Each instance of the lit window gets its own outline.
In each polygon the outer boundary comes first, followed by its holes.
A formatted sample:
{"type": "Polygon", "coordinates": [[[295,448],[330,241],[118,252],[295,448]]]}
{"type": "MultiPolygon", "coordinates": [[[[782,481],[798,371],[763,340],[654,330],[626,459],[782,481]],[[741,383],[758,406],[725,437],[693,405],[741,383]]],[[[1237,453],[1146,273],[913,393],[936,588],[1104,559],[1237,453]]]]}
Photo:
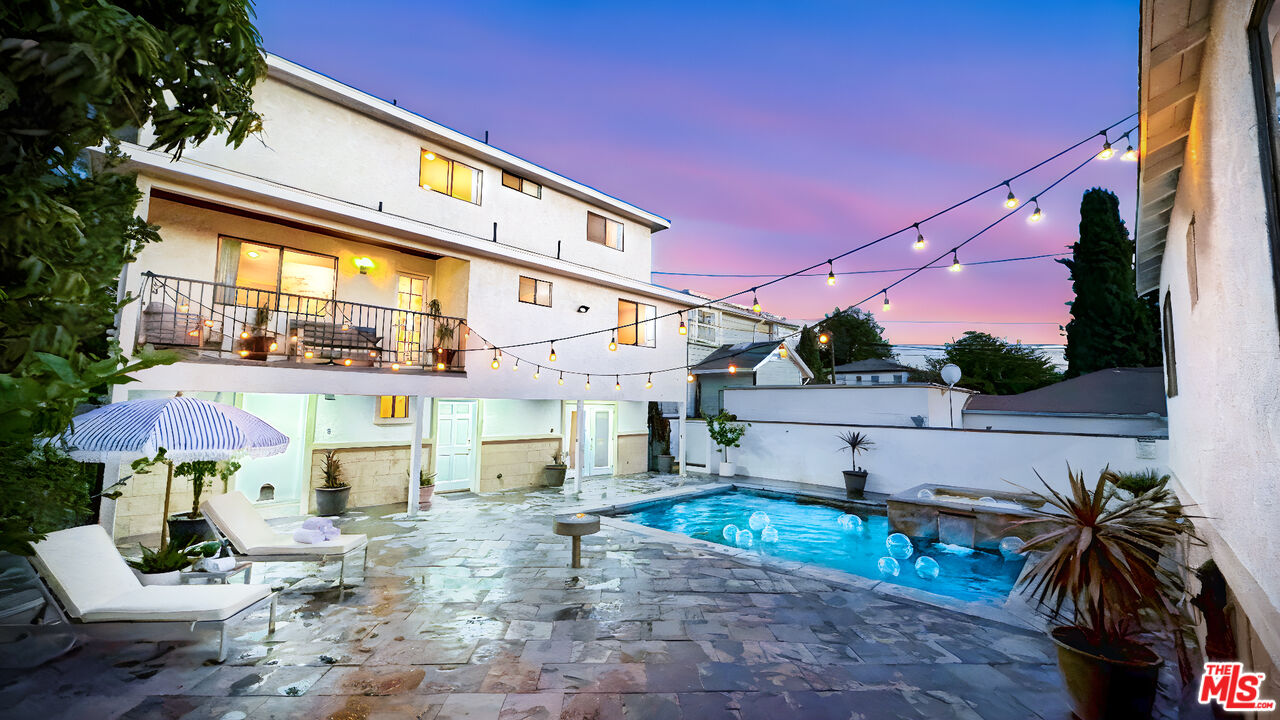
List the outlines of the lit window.
{"type": "Polygon", "coordinates": [[[655,347],[656,329],[656,308],[653,306],[620,299],[618,303],[618,325],[617,340],[618,344],[651,347],[655,347]]]}
{"type": "Polygon", "coordinates": [[[409,400],[408,396],[384,396],[378,397],[378,419],[384,420],[393,419],[408,419],[408,412],[409,400]]]}
{"type": "Polygon", "coordinates": [[[621,222],[615,221],[588,211],[587,237],[588,241],[599,244],[619,250],[623,250],[623,226],[621,222]]]}
{"type": "Polygon", "coordinates": [[[542,187],[538,184],[521,177],[505,171],[502,171],[502,184],[506,187],[516,190],[535,198],[540,198],[542,187]]]}
{"type": "Polygon", "coordinates": [[[449,195],[455,198],[476,204],[480,204],[480,187],[482,172],[461,162],[443,156],[433,151],[423,150],[421,155],[420,176],[420,185],[424,188],[449,195]]]}
{"type": "Polygon", "coordinates": [[[336,257],[222,236],[220,242],[216,273],[217,283],[228,287],[220,288],[218,303],[249,307],[267,306],[283,312],[313,315],[325,315],[330,300],[335,296],[337,265],[336,257]],[[278,293],[281,300],[276,302],[278,293]]]}
{"type": "Polygon", "coordinates": [[[519,280],[519,302],[533,304],[547,307],[551,307],[551,294],[552,282],[521,276],[519,280]]]}

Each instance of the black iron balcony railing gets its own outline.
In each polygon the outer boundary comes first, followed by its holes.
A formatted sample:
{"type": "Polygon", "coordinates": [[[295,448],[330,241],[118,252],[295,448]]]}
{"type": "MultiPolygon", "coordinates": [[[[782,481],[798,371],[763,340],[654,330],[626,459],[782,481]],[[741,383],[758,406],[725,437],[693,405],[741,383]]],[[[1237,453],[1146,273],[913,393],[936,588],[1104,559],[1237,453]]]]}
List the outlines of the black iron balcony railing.
{"type": "Polygon", "coordinates": [[[137,343],[169,348],[191,348],[198,357],[252,361],[436,371],[463,371],[465,353],[458,352],[467,330],[464,318],[168,276],[143,273],[142,304],[137,343]]]}

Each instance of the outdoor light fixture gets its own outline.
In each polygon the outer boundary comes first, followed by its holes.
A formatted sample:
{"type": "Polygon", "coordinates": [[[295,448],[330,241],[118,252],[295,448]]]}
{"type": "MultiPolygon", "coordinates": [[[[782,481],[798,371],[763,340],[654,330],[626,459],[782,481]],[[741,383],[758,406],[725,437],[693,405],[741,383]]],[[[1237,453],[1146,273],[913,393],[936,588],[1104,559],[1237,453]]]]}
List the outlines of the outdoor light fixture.
{"type": "Polygon", "coordinates": [[[687,374],[687,381],[688,383],[692,383],[696,380],[694,376],[691,372],[687,374]]]}
{"type": "Polygon", "coordinates": [[[519,360],[518,357],[513,365],[513,372],[518,372],[519,370],[519,360]]]}
{"type": "Polygon", "coordinates": [[[882,292],[884,298],[883,305],[883,311],[888,312],[891,306],[887,294],[887,290],[882,292]]]}
{"type": "Polygon", "coordinates": [[[495,370],[499,369],[500,365],[499,357],[496,348],[494,354],[491,364],[491,368],[495,370]]]}
{"type": "Polygon", "coordinates": [[[555,362],[557,358],[556,352],[555,351],[553,343],[550,348],[549,359],[550,362],[555,362]]]}
{"type": "Polygon", "coordinates": [[[645,387],[647,389],[651,389],[653,385],[652,380],[652,373],[649,373],[648,376],[645,387]]]}
{"type": "Polygon", "coordinates": [[[350,327],[348,323],[344,323],[341,327],[341,329],[345,331],[350,329],[350,327]]]}
{"type": "Polygon", "coordinates": [[[590,390],[591,386],[590,380],[590,376],[588,373],[587,378],[585,384],[585,388],[586,390],[590,390]]]}
{"type": "Polygon", "coordinates": [[[1106,160],[1112,157],[1115,152],[1109,141],[1106,141],[1102,150],[1098,153],[1096,157],[1102,160],[1106,160]]]}
{"type": "Polygon", "coordinates": [[[818,339],[819,343],[824,345],[828,343],[830,338],[829,338],[828,334],[824,332],[819,335],[818,339]]]}
{"type": "Polygon", "coordinates": [[[190,336],[194,337],[199,336],[200,332],[197,328],[197,330],[192,330],[187,333],[190,336]]]}
{"type": "Polygon", "coordinates": [[[187,312],[189,309],[189,304],[182,304],[178,306],[179,312],[187,312]]]}
{"type": "Polygon", "coordinates": [[[373,261],[367,257],[357,257],[352,261],[359,270],[360,274],[364,275],[368,273],[368,270],[374,267],[373,261]]]}
{"type": "Polygon", "coordinates": [[[429,161],[435,161],[436,157],[435,153],[431,151],[425,151],[424,154],[425,159],[429,161]]]}
{"type": "Polygon", "coordinates": [[[615,391],[620,391],[621,389],[620,379],[619,376],[615,375],[615,391]]]}
{"type": "Polygon", "coordinates": [[[214,321],[210,319],[211,320],[205,320],[204,323],[205,326],[211,328],[214,326],[214,321]]]}
{"type": "Polygon", "coordinates": [[[688,334],[687,326],[684,321],[682,314],[680,314],[680,320],[678,329],[678,333],[683,336],[688,334]]]}
{"type": "Polygon", "coordinates": [[[758,300],[756,293],[757,289],[753,288],[752,290],[753,294],[753,303],[751,308],[754,313],[759,314],[762,312],[762,308],[758,300]]]}
{"type": "Polygon", "coordinates": [[[834,286],[836,283],[836,277],[834,273],[833,262],[829,258],[828,263],[829,267],[829,271],[827,279],[827,284],[830,286],[834,286]]]}
{"type": "Polygon", "coordinates": [[[255,259],[260,257],[260,253],[255,250],[250,250],[245,254],[250,258],[255,259]]]}
{"type": "Polygon", "coordinates": [[[953,249],[953,262],[949,269],[953,272],[960,272],[963,266],[959,263],[957,251],[953,249]]]}
{"type": "Polygon", "coordinates": [[[535,366],[535,371],[532,376],[533,380],[538,380],[540,376],[540,366],[535,366]]]}
{"type": "Polygon", "coordinates": [[[1019,204],[1019,200],[1014,194],[1008,181],[1004,186],[1010,190],[1004,203],[1006,208],[1011,210],[1017,208],[1019,204]]]}
{"type": "Polygon", "coordinates": [[[1136,162],[1139,158],[1138,151],[1130,144],[1121,157],[1121,161],[1136,162]]]}
{"type": "Polygon", "coordinates": [[[728,367],[728,372],[731,374],[736,374],[737,370],[737,366],[736,365],[731,363],[728,367]]]}
{"type": "Polygon", "coordinates": [[[250,336],[249,335],[248,331],[242,331],[240,334],[240,338],[242,339],[246,339],[250,336]]]}
{"type": "Polygon", "coordinates": [[[1043,215],[1039,205],[1038,204],[1038,198],[1032,198],[1032,202],[1035,204],[1035,208],[1031,215],[1028,218],[1028,222],[1033,223],[1038,223],[1043,219],[1043,215]]]}
{"type": "Polygon", "coordinates": [[[577,309],[578,314],[579,313],[586,313],[590,310],[589,306],[585,305],[580,305],[577,309]]]}
{"type": "Polygon", "coordinates": [[[923,250],[926,246],[926,242],[921,232],[917,223],[912,225],[917,229],[917,238],[913,244],[913,249],[917,250],[923,250]]]}
{"type": "Polygon", "coordinates": [[[616,336],[611,337],[608,347],[609,351],[616,351],[617,347],[616,336]]]}
{"type": "Polygon", "coordinates": [[[561,371],[559,376],[558,383],[559,385],[563,386],[564,384],[564,376],[563,371],[561,371]]]}

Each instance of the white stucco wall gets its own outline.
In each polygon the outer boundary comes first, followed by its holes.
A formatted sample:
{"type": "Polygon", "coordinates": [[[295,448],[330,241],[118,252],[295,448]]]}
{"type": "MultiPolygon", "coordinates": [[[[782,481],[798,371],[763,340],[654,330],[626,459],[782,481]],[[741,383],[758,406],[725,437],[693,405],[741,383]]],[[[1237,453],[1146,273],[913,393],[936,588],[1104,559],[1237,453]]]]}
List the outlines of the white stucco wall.
{"type": "Polygon", "coordinates": [[[791,360],[789,355],[788,359],[782,359],[775,353],[769,357],[767,361],[755,371],[755,384],[760,385],[801,385],[803,377],[798,366],[791,360]]]}
{"type": "MultiPolygon", "coordinates": [[[[948,427],[948,389],[923,384],[871,386],[811,385],[804,386],[736,388],[724,390],[725,407],[740,418],[779,421],[906,426],[915,427],[912,416],[922,416],[927,427],[948,427]]],[[[956,428],[961,426],[961,410],[970,392],[955,389],[952,404],[956,428]]]]}
{"type": "Polygon", "coordinates": [[[536,400],[492,399],[482,402],[482,431],[484,439],[510,438],[560,434],[561,430],[562,403],[556,401],[536,400]]]}
{"type": "Polygon", "coordinates": [[[1161,270],[1161,301],[1170,296],[1177,364],[1178,396],[1169,399],[1170,465],[1186,501],[1194,503],[1215,559],[1272,658],[1280,658],[1280,575],[1274,560],[1280,556],[1280,396],[1280,345],[1270,252],[1259,149],[1258,126],[1246,33],[1252,2],[1214,2],[1200,72],[1199,89],[1175,202],[1171,215],[1161,270]],[[1197,301],[1192,304],[1188,254],[1188,229],[1194,215],[1197,301]]]}
{"type": "Polygon", "coordinates": [[[1040,413],[1015,413],[966,410],[963,415],[963,427],[967,429],[996,429],[1136,436],[1168,437],[1168,419],[1158,416],[1127,416],[1075,415],[1040,413]]]}
{"type": "MultiPolygon", "coordinates": [[[[334,395],[327,397],[322,395],[317,398],[314,441],[318,444],[349,443],[356,445],[364,443],[398,443],[409,444],[413,434],[412,427],[413,404],[410,400],[410,417],[403,421],[377,423],[376,419],[378,396],[334,395]]],[[[426,398],[423,404],[424,411],[423,438],[430,438],[432,430],[430,420],[431,398],[426,398]]]]}

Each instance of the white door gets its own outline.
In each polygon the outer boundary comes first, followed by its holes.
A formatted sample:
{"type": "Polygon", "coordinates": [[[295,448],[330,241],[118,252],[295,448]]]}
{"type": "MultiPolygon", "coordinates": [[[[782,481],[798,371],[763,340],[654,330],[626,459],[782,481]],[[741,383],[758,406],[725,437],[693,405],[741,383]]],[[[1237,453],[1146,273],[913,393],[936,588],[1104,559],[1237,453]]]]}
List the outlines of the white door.
{"type": "Polygon", "coordinates": [[[438,401],[435,438],[436,468],[436,486],[438,492],[471,489],[475,470],[475,451],[473,447],[475,437],[476,405],[474,401],[443,401],[438,401]]]}
{"type": "Polygon", "coordinates": [[[586,406],[586,440],[584,464],[586,468],[586,475],[605,475],[612,474],[613,466],[613,407],[586,406]]]}

